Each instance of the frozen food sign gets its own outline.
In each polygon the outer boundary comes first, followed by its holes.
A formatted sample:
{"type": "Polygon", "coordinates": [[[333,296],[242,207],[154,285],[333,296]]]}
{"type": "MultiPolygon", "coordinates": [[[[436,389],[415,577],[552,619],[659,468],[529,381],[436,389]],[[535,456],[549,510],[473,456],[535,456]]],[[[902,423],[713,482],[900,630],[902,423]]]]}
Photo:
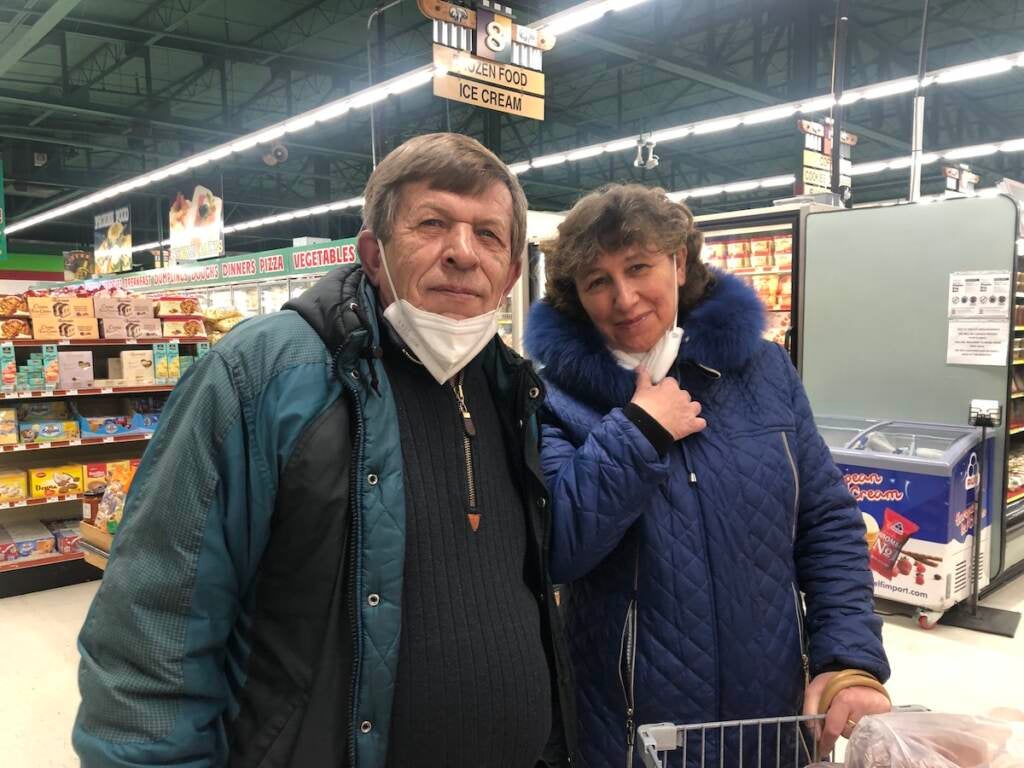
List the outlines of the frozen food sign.
{"type": "Polygon", "coordinates": [[[201,186],[195,186],[191,198],[187,198],[179,192],[171,206],[169,214],[169,229],[171,258],[176,261],[192,261],[223,256],[224,250],[223,201],[206,188],[201,186]]]}
{"type": "Polygon", "coordinates": [[[130,207],[126,206],[94,216],[94,257],[96,274],[102,275],[130,271],[132,267],[132,239],[130,207]]]}

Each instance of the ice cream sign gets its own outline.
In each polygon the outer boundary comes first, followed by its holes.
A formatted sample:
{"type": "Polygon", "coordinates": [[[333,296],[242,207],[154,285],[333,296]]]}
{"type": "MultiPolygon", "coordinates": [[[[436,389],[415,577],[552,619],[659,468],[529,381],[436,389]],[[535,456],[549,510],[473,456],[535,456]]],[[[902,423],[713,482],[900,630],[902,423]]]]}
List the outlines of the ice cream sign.
{"type": "Polygon", "coordinates": [[[473,9],[440,0],[418,0],[418,8],[433,24],[434,92],[437,96],[509,114],[544,120],[545,79],[542,71],[543,53],[553,48],[556,38],[549,33],[516,23],[514,12],[510,7],[488,0],[480,0],[473,9]]]}

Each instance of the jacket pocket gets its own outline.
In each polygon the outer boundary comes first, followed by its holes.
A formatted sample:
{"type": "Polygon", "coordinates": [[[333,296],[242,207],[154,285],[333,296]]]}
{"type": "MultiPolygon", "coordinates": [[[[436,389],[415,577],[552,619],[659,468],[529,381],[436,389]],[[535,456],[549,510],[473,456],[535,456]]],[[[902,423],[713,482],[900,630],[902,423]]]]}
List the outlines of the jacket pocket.
{"type": "Polygon", "coordinates": [[[235,743],[231,745],[229,764],[230,768],[287,768],[290,764],[291,754],[305,708],[305,696],[295,694],[282,707],[263,722],[253,724],[256,728],[249,739],[237,738],[240,734],[236,733],[235,743]]]}

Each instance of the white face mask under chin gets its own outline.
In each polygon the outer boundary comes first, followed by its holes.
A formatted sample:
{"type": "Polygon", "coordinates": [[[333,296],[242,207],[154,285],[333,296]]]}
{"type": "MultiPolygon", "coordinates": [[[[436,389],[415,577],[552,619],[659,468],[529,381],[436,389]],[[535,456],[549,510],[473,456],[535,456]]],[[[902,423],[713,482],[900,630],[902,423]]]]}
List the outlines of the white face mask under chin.
{"type": "Polygon", "coordinates": [[[382,243],[377,240],[386,277],[395,300],[384,310],[384,316],[401,339],[439,384],[444,384],[466,367],[498,332],[497,309],[481,315],[461,320],[454,319],[418,308],[404,299],[399,298],[390,274],[382,243]]]}
{"type": "MultiPolygon", "coordinates": [[[[676,301],[675,322],[659,339],[651,349],[644,353],[632,353],[608,347],[618,364],[628,370],[634,370],[642,365],[647,369],[651,377],[652,382],[656,384],[666,376],[676,362],[683,338],[683,329],[679,327],[678,318],[678,288],[676,294],[676,301]]],[[[677,273],[677,264],[675,255],[673,255],[673,275],[677,273]]]]}

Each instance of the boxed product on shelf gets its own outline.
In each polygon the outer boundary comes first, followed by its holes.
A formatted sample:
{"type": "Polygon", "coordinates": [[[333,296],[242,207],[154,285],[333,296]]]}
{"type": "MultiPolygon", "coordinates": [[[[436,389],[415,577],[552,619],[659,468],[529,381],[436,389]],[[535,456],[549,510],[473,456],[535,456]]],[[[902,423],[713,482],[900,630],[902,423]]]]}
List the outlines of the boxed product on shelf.
{"type": "Polygon", "coordinates": [[[29,294],[26,299],[29,314],[33,316],[50,317],[61,319],[90,318],[94,316],[93,300],[91,296],[80,296],[76,294],[33,295],[29,294]]]}
{"type": "Polygon", "coordinates": [[[53,553],[55,544],[53,535],[44,524],[38,521],[19,521],[15,522],[6,522],[2,526],[10,540],[16,545],[19,557],[28,557],[53,553]]]}
{"type": "Polygon", "coordinates": [[[115,534],[122,519],[125,500],[139,465],[138,458],[122,463],[127,465],[111,475],[109,484],[102,498],[97,507],[93,525],[111,534],[115,534]]]}
{"type": "Polygon", "coordinates": [[[154,376],[156,384],[167,385],[176,383],[180,376],[180,358],[178,341],[154,344],[154,376]]]}
{"type": "Polygon", "coordinates": [[[168,381],[167,343],[157,343],[153,345],[154,377],[155,383],[159,385],[166,385],[168,381]]]}
{"type": "Polygon", "coordinates": [[[750,239],[743,238],[731,240],[726,243],[726,266],[728,270],[736,270],[745,268],[750,266],[750,239]]]}
{"type": "Polygon", "coordinates": [[[80,521],[76,519],[68,519],[64,520],[55,520],[44,522],[45,526],[53,536],[55,544],[55,551],[61,554],[70,554],[82,551],[79,545],[80,539],[80,521]]]}
{"type": "Polygon", "coordinates": [[[137,397],[129,399],[128,404],[132,414],[132,425],[135,430],[143,432],[152,432],[157,428],[162,411],[166,402],[165,398],[153,397],[137,397]]]}
{"type": "Polygon", "coordinates": [[[181,371],[180,366],[180,349],[178,341],[170,341],[166,347],[167,373],[167,384],[175,384],[180,378],[181,371]]]}
{"type": "Polygon", "coordinates": [[[761,237],[752,237],[750,243],[750,267],[763,268],[774,266],[774,239],[770,236],[763,236],[761,237]]]}
{"type": "Polygon", "coordinates": [[[174,317],[196,316],[202,311],[201,302],[197,299],[192,297],[176,296],[164,296],[156,299],[156,316],[161,318],[174,317]]]}
{"type": "Polygon", "coordinates": [[[6,445],[17,444],[19,441],[19,435],[17,413],[16,409],[10,408],[0,409],[0,445],[6,445]]]}
{"type": "Polygon", "coordinates": [[[0,295],[0,316],[26,316],[30,314],[25,296],[17,294],[0,295]]]}
{"type": "Polygon", "coordinates": [[[0,388],[4,392],[10,392],[17,391],[17,364],[14,346],[9,342],[2,342],[0,345],[0,388]]]}
{"type": "Polygon", "coordinates": [[[19,556],[17,547],[4,528],[0,525],[0,562],[7,562],[17,560],[19,556]]]}
{"type": "Polygon", "coordinates": [[[81,436],[78,422],[71,420],[60,421],[56,420],[36,420],[38,421],[19,422],[19,435],[22,443],[31,444],[46,443],[79,439],[81,436]]]}
{"type": "Polygon", "coordinates": [[[150,338],[162,336],[162,322],[156,318],[102,318],[100,321],[103,338],[119,339],[150,338]]]}
{"type": "Polygon", "coordinates": [[[792,234],[778,234],[774,236],[774,244],[773,249],[775,265],[781,269],[788,269],[792,267],[792,250],[793,238],[792,234]]]}
{"type": "Polygon", "coordinates": [[[84,478],[82,464],[68,464],[63,466],[35,468],[28,470],[31,498],[44,498],[56,495],[62,495],[79,494],[84,492],[84,478]]]}
{"type": "Polygon", "coordinates": [[[126,319],[130,318],[141,319],[153,319],[153,301],[148,297],[133,295],[114,295],[98,293],[93,298],[95,317],[105,319],[126,319]]]}
{"type": "Polygon", "coordinates": [[[28,497],[28,484],[26,472],[23,470],[9,470],[0,472],[0,502],[5,503],[22,502],[28,497]]]}
{"type": "Polygon", "coordinates": [[[23,318],[2,318],[0,321],[0,339],[8,340],[23,339],[29,339],[33,338],[33,324],[29,319],[23,318]]]}
{"type": "Polygon", "coordinates": [[[120,369],[118,377],[111,373],[111,378],[119,378],[125,381],[128,386],[148,385],[155,384],[153,350],[129,350],[120,352],[120,369]]]}
{"type": "Polygon", "coordinates": [[[90,494],[102,493],[105,489],[108,483],[108,470],[109,462],[94,462],[83,465],[84,485],[84,492],[90,494]]]}
{"type": "Polygon", "coordinates": [[[726,246],[724,242],[717,241],[715,242],[705,242],[703,258],[706,263],[711,267],[719,269],[726,269],[726,246]]]}
{"type": "Polygon", "coordinates": [[[75,413],[83,437],[103,437],[151,432],[156,429],[163,404],[162,400],[147,398],[138,398],[127,400],[123,398],[115,398],[104,402],[92,399],[86,399],[75,403],[75,413]]]}
{"type": "Polygon", "coordinates": [[[790,309],[792,302],[792,276],[787,274],[780,277],[779,282],[779,303],[782,309],[790,309]]]}
{"type": "Polygon", "coordinates": [[[196,316],[190,317],[172,317],[163,319],[163,335],[166,337],[206,337],[207,333],[205,324],[202,317],[196,316]]]}
{"type": "Polygon", "coordinates": [[[98,321],[94,318],[78,318],[62,319],[33,315],[32,320],[32,325],[34,333],[34,338],[45,340],[72,339],[99,339],[98,321]]]}
{"type": "Polygon", "coordinates": [[[210,346],[209,342],[197,342],[195,346],[196,346],[196,350],[195,359],[197,361],[203,358],[210,350],[210,346]]]}
{"type": "Polygon", "coordinates": [[[76,389],[92,387],[95,381],[93,355],[92,351],[63,351],[58,353],[59,373],[59,384],[61,389],[76,389]]]}
{"type": "Polygon", "coordinates": [[[42,364],[44,385],[48,389],[56,389],[59,383],[60,377],[58,350],[57,345],[45,344],[41,348],[41,352],[38,353],[42,364]]]}

